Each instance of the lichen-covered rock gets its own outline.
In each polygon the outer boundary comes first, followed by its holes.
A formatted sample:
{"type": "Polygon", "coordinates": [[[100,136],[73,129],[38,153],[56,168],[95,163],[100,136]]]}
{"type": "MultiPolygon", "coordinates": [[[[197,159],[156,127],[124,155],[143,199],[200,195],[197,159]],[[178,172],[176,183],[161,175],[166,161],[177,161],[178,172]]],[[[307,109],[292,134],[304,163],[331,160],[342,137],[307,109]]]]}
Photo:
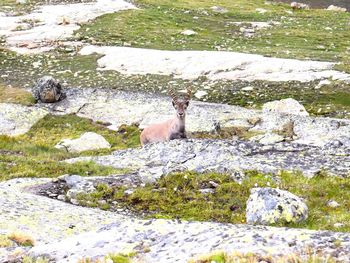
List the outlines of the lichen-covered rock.
{"type": "Polygon", "coordinates": [[[92,160],[101,165],[138,170],[141,177],[149,179],[158,178],[162,175],[176,171],[190,170],[195,171],[200,173],[214,171],[224,173],[232,173],[238,170],[257,170],[266,173],[276,173],[281,170],[293,171],[297,170],[302,171],[305,176],[312,177],[322,169],[332,174],[342,176],[349,176],[350,164],[348,160],[348,154],[339,147],[330,149],[325,152],[323,148],[292,144],[284,142],[270,145],[261,145],[260,143],[243,141],[194,139],[187,140],[173,140],[169,142],[150,144],[142,148],[129,149],[117,151],[110,155],[91,157],[81,157],[72,159],[66,161],[71,163],[82,161],[92,160]]]}
{"type": "Polygon", "coordinates": [[[271,225],[269,224],[299,222],[307,219],[308,213],[308,209],[305,203],[297,196],[289,192],[282,190],[271,188],[251,188],[251,194],[247,202],[246,215],[246,219],[247,223],[254,224],[271,225]]]}
{"type": "Polygon", "coordinates": [[[64,139],[59,142],[55,147],[55,148],[60,149],[65,149],[69,152],[81,152],[91,150],[96,150],[101,149],[110,148],[111,146],[107,140],[102,136],[98,134],[91,132],[85,132],[80,138],[76,139],[64,139]]]}
{"type": "Polygon", "coordinates": [[[92,181],[87,180],[84,178],[78,175],[63,175],[58,179],[64,182],[69,190],[66,192],[66,196],[69,201],[73,202],[77,199],[76,198],[79,193],[89,193],[95,190],[95,188],[92,181]]]}
{"type": "Polygon", "coordinates": [[[0,103],[0,135],[6,135],[13,136],[23,134],[27,132],[36,122],[45,116],[48,112],[47,110],[36,107],[30,107],[18,104],[0,103]]]}
{"type": "Polygon", "coordinates": [[[263,112],[275,112],[289,114],[305,116],[309,115],[304,106],[294,99],[290,98],[286,98],[288,99],[284,99],[275,101],[268,102],[263,105],[263,112]]]}
{"type": "Polygon", "coordinates": [[[34,98],[38,101],[46,103],[51,103],[56,102],[63,98],[64,97],[64,93],[62,92],[62,88],[60,83],[52,77],[50,76],[45,76],[41,78],[37,81],[37,82],[32,89],[32,91],[34,98]]]}

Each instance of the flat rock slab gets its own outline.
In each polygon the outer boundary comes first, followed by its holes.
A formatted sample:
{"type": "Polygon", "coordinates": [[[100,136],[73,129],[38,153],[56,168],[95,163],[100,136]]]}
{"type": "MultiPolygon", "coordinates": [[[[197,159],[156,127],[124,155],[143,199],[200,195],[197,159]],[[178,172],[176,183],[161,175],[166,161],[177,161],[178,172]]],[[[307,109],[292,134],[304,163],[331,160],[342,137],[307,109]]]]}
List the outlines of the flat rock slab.
{"type": "Polygon", "coordinates": [[[0,36],[5,36],[6,44],[12,50],[22,53],[37,53],[50,50],[54,48],[53,42],[58,40],[62,41],[73,35],[74,31],[80,28],[80,25],[104,14],[130,9],[135,9],[136,7],[130,3],[122,0],[98,0],[97,2],[85,3],[62,4],[56,5],[44,5],[33,11],[32,13],[21,16],[8,16],[0,12],[0,36]],[[30,26],[31,20],[35,26],[30,26]]]}
{"type": "MultiPolygon", "coordinates": [[[[23,187],[27,187],[47,182],[51,179],[16,179],[0,183],[0,231],[6,233],[16,230],[32,235],[36,241],[36,245],[29,253],[34,256],[43,255],[50,255],[57,262],[75,262],[84,257],[96,258],[111,253],[130,251],[143,251],[146,247],[149,252],[140,255],[144,262],[185,262],[196,254],[207,253],[213,250],[221,250],[229,252],[237,251],[276,255],[295,253],[305,253],[309,249],[313,251],[331,255],[343,262],[347,261],[350,250],[350,234],[321,231],[242,225],[237,225],[203,222],[195,222],[163,220],[144,220],[122,216],[115,213],[76,206],[39,196],[23,191],[23,187]]],[[[5,261],[8,255],[0,255],[0,261],[5,261]]]]}
{"type": "Polygon", "coordinates": [[[312,176],[324,169],[334,175],[345,176],[350,175],[350,149],[346,149],[346,153],[337,148],[328,150],[317,147],[285,143],[264,146],[255,142],[235,141],[203,140],[190,140],[175,140],[163,143],[152,144],[140,149],[131,149],[116,151],[111,155],[106,156],[88,157],[80,157],[68,160],[66,161],[72,163],[79,161],[91,160],[101,165],[111,166],[118,168],[139,169],[140,176],[151,180],[174,171],[178,171],[187,170],[199,172],[234,172],[238,170],[257,170],[266,173],[276,173],[281,170],[294,171],[302,171],[305,176],[312,176]]]}
{"type": "Polygon", "coordinates": [[[174,77],[189,79],[195,79],[201,76],[205,76],[211,80],[217,80],[224,79],[229,80],[252,81],[258,80],[271,81],[294,81],[307,82],[322,79],[332,78],[336,80],[345,80],[350,81],[350,75],[339,71],[333,70],[335,63],[314,61],[304,61],[292,59],[286,59],[265,57],[260,55],[232,52],[216,51],[170,51],[123,47],[96,46],[89,45],[81,49],[80,55],[89,55],[95,53],[103,55],[98,61],[99,70],[114,70],[124,74],[145,74],[174,75],[174,77]]]}
{"type": "Polygon", "coordinates": [[[30,107],[17,104],[0,103],[0,134],[13,136],[23,134],[27,132],[35,123],[46,115],[48,111],[44,109],[36,107],[30,107]]]}

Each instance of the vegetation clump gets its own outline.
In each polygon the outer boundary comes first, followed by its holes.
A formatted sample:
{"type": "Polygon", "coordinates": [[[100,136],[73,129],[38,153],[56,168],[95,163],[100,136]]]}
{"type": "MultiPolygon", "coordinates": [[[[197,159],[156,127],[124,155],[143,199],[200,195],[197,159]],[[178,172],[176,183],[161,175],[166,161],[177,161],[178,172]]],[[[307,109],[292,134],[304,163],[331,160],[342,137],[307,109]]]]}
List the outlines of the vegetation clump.
{"type": "Polygon", "coordinates": [[[104,184],[99,186],[96,191],[90,194],[81,194],[78,198],[81,204],[96,207],[103,205],[104,209],[113,208],[113,201],[117,201],[117,205],[129,209],[134,212],[153,218],[177,218],[189,220],[210,221],[233,223],[244,223],[246,204],[250,194],[250,189],[254,187],[273,187],[288,191],[304,199],[309,209],[309,216],[306,221],[299,223],[286,223],[284,226],[323,230],[350,231],[350,215],[348,209],[350,205],[350,178],[342,178],[320,175],[309,179],[298,173],[283,172],[278,176],[268,175],[250,170],[242,181],[237,181],[228,174],[209,173],[199,174],[193,172],[175,173],[161,177],[157,182],[132,189],[124,187],[114,187],[104,184]],[[336,200],[340,205],[334,208],[327,205],[329,200],[336,200]],[[108,205],[104,202],[98,200],[106,200],[108,205]]]}
{"type": "Polygon", "coordinates": [[[35,100],[31,93],[23,89],[19,88],[11,87],[7,87],[0,85],[0,103],[15,103],[25,105],[31,105],[35,104],[35,100]]]}
{"type": "Polygon", "coordinates": [[[14,232],[8,236],[8,240],[9,239],[13,241],[20,246],[30,246],[30,247],[34,246],[34,239],[30,236],[24,233],[20,232],[14,232]]]}

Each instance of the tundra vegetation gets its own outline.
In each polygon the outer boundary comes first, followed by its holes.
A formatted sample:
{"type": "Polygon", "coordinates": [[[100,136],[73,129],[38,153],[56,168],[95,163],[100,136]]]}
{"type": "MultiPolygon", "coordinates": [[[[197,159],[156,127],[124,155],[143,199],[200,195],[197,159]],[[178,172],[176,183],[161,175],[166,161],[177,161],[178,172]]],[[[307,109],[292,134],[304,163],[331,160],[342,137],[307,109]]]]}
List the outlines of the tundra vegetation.
{"type": "Polygon", "coordinates": [[[138,187],[129,191],[124,187],[111,187],[106,184],[100,184],[95,192],[88,194],[80,194],[78,199],[82,205],[112,210],[122,207],[149,218],[163,218],[221,222],[230,223],[245,223],[245,214],[246,202],[250,194],[250,189],[254,187],[277,187],[282,190],[286,190],[304,199],[309,209],[309,217],[305,222],[289,224],[283,226],[313,229],[319,229],[350,232],[350,216],[349,212],[350,202],[350,178],[332,177],[322,173],[312,178],[307,178],[298,172],[282,172],[278,175],[264,174],[254,171],[246,171],[244,179],[240,182],[235,180],[229,174],[184,172],[171,174],[161,177],[157,182],[148,184],[143,187],[138,187]],[[331,207],[327,204],[330,199],[340,203],[338,207],[331,207]],[[99,200],[107,200],[107,205],[105,202],[101,204],[99,200]],[[113,201],[117,201],[117,206],[113,206],[113,201]],[[333,225],[338,223],[342,225],[333,225]]]}
{"type": "MultiPolygon", "coordinates": [[[[134,0],[140,9],[105,15],[82,26],[71,39],[98,45],[113,45],[170,50],[221,50],[260,54],[275,57],[322,60],[337,62],[336,68],[350,73],[350,47],[349,13],[335,13],[323,10],[300,10],[292,12],[288,5],[260,0],[215,1],[215,5],[225,8],[227,12],[219,13],[212,10],[213,1],[134,0]],[[264,29],[256,30],[252,36],[246,37],[240,27],[250,28],[252,22],[274,22],[272,26],[264,29]],[[194,30],[198,34],[186,37],[180,33],[186,29],[194,30]],[[266,13],[258,13],[257,8],[264,8],[266,13]],[[239,27],[231,22],[243,22],[239,27]]],[[[350,232],[350,178],[331,177],[322,173],[313,178],[306,178],[299,172],[282,171],[279,175],[264,174],[254,171],[247,171],[244,179],[238,183],[229,174],[184,172],[164,176],[154,183],[135,188],[133,192],[125,193],[126,187],[115,188],[101,184],[94,193],[78,196],[82,205],[99,206],[99,200],[111,200],[101,208],[114,210],[112,201],[148,218],[174,218],[190,220],[245,223],[244,211],[250,188],[258,186],[278,187],[304,198],[309,208],[309,218],[304,222],[287,226],[350,232]],[[326,204],[331,200],[338,202],[339,207],[331,207],[326,204]]],[[[29,88],[38,77],[49,74],[60,80],[64,86],[100,87],[165,93],[171,85],[179,90],[191,85],[194,93],[201,87],[209,87],[207,96],[201,100],[259,108],[265,102],[288,97],[292,97],[301,102],[311,114],[349,118],[350,106],[350,85],[334,81],[318,88],[318,82],[302,83],[296,81],[286,82],[256,81],[252,82],[210,81],[203,76],[193,81],[176,79],[170,76],[148,75],[137,75],[127,76],[111,71],[96,71],[98,55],[81,56],[77,53],[78,49],[64,46],[43,54],[21,55],[6,49],[4,39],[0,39],[0,101],[32,105],[35,100],[22,88],[29,88]],[[255,87],[251,92],[241,90],[248,85],[255,87]]],[[[115,174],[125,172],[111,167],[100,166],[92,162],[69,163],[59,162],[72,157],[107,154],[115,150],[139,146],[140,131],[136,125],[119,127],[119,131],[110,131],[102,124],[73,115],[58,116],[48,115],[30,129],[26,134],[14,137],[0,135],[0,181],[21,177],[56,177],[65,174],[77,174],[86,176],[115,174]],[[111,145],[111,149],[85,152],[79,154],[53,148],[61,139],[78,137],[87,130],[103,135],[111,145]]],[[[0,0],[0,11],[19,14],[28,12],[37,6],[47,2],[42,0],[28,1],[24,4],[19,4],[14,0],[0,0]]],[[[231,255],[219,253],[197,262],[231,262],[231,255]]],[[[11,246],[18,238],[0,235],[0,247],[11,246]]],[[[224,138],[239,133],[246,139],[252,135],[240,131],[225,131],[215,138],[224,138]]],[[[116,255],[112,262],[129,262],[129,255],[116,255]]],[[[207,138],[209,134],[192,134],[196,138],[207,138]]],[[[334,247],[343,245],[334,241],[334,247]]],[[[247,263],[255,260],[247,257],[247,263]]],[[[27,262],[37,262],[29,258],[27,262]]]]}

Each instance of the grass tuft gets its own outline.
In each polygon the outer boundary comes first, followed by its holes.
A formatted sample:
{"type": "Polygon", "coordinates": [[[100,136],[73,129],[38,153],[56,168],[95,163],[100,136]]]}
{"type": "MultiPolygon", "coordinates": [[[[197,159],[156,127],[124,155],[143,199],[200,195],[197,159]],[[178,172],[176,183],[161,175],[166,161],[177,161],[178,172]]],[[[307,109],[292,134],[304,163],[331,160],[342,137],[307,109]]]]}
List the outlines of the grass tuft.
{"type": "Polygon", "coordinates": [[[14,232],[8,236],[8,238],[16,243],[20,246],[30,246],[30,247],[34,246],[34,239],[30,236],[24,233],[18,232],[14,232]]]}

